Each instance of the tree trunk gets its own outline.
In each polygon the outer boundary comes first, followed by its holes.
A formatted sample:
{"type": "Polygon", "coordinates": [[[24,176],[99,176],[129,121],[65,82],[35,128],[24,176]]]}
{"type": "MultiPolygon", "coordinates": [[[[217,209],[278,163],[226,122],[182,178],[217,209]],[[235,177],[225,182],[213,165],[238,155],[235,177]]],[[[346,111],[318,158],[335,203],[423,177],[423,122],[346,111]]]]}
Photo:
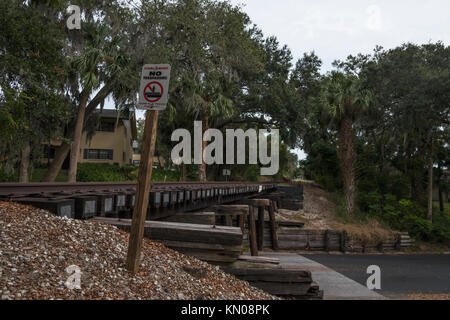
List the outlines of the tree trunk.
{"type": "Polygon", "coordinates": [[[443,193],[441,180],[442,178],[442,171],[440,163],[438,163],[438,188],[439,206],[440,212],[443,213],[444,211],[443,193]]]}
{"type": "Polygon", "coordinates": [[[354,136],[352,127],[353,123],[352,118],[346,115],[342,120],[341,124],[339,140],[339,152],[344,184],[344,191],[346,206],[346,211],[348,215],[353,215],[355,210],[356,187],[355,178],[355,161],[356,161],[354,153],[354,136]]]}
{"type": "Polygon", "coordinates": [[[207,111],[206,109],[203,109],[202,115],[202,160],[200,166],[199,164],[198,172],[200,180],[200,181],[205,182],[206,180],[206,164],[204,161],[204,154],[207,142],[203,140],[204,132],[209,129],[209,120],[208,116],[207,111]]]}
{"type": "Polygon", "coordinates": [[[26,145],[24,148],[21,153],[20,171],[19,176],[19,182],[21,183],[25,183],[29,182],[29,173],[30,161],[31,147],[29,142],[28,141],[26,145]]]}
{"type": "Polygon", "coordinates": [[[73,140],[71,148],[70,159],[70,164],[68,176],[68,182],[76,182],[77,165],[80,152],[80,147],[86,109],[86,106],[89,95],[87,93],[83,93],[82,96],[80,106],[78,110],[77,118],[76,123],[73,140]]]}
{"type": "Polygon", "coordinates": [[[186,181],[186,166],[183,162],[181,165],[181,181],[184,182],[186,181]]]}
{"type": "Polygon", "coordinates": [[[56,150],[54,159],[53,160],[43,179],[43,182],[54,182],[70,150],[70,144],[63,142],[61,146],[56,150]]]}
{"type": "MultiPolygon", "coordinates": [[[[53,182],[56,178],[68,153],[69,153],[71,147],[70,144],[63,142],[62,146],[57,149],[54,160],[52,162],[50,167],[43,178],[43,182],[53,182]]],[[[95,96],[89,103],[86,108],[85,116],[84,118],[94,112],[99,104],[103,102],[106,97],[111,93],[112,89],[112,83],[108,83],[99,90],[95,96]]],[[[72,139],[74,132],[75,128],[75,124],[71,123],[68,128],[66,138],[72,139]]]]}
{"type": "Polygon", "coordinates": [[[429,153],[429,157],[428,178],[428,207],[427,218],[431,223],[432,221],[432,210],[433,190],[433,144],[432,135],[430,138],[430,143],[429,148],[430,148],[429,153]]]}

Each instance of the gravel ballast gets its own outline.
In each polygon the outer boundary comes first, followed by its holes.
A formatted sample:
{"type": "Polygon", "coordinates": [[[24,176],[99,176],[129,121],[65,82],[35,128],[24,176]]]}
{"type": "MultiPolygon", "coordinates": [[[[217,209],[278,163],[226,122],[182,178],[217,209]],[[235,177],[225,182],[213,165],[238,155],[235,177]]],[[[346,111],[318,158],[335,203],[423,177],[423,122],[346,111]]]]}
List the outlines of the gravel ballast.
{"type": "Polygon", "coordinates": [[[247,283],[221,271],[217,267],[167,248],[159,243],[144,239],[142,250],[140,271],[134,277],[128,273],[125,266],[129,234],[109,225],[93,222],[58,217],[47,211],[11,202],[0,202],[0,299],[7,299],[179,299],[242,299],[246,300],[261,299],[277,299],[271,295],[251,286],[247,283]]]}

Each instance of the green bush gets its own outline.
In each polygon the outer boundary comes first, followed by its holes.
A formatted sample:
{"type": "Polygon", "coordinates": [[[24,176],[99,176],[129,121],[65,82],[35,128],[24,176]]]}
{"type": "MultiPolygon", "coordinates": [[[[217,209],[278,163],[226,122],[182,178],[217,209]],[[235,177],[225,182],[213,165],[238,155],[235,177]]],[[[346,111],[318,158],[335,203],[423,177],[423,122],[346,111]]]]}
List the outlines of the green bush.
{"type": "Polygon", "coordinates": [[[390,194],[386,194],[382,195],[376,192],[369,192],[358,194],[360,208],[370,216],[377,218],[380,222],[385,223],[392,228],[398,230],[407,232],[416,239],[435,242],[450,242],[450,217],[446,214],[442,214],[437,211],[433,213],[433,224],[426,219],[427,212],[427,208],[417,202],[403,198],[398,201],[397,196],[390,194]]]}
{"type": "MultiPolygon", "coordinates": [[[[129,165],[121,167],[117,165],[86,163],[81,163],[78,165],[77,176],[77,181],[84,182],[107,182],[130,181],[137,181],[139,168],[138,166],[129,165]]],[[[152,181],[162,182],[163,181],[179,181],[180,177],[179,173],[174,171],[166,170],[159,168],[152,168],[152,181]]]]}
{"type": "Polygon", "coordinates": [[[161,168],[153,168],[152,171],[152,181],[159,182],[167,181],[168,182],[170,181],[175,182],[180,180],[180,173],[176,171],[166,170],[165,170],[161,168]]]}
{"type": "Polygon", "coordinates": [[[82,182],[109,182],[128,181],[132,181],[132,178],[128,176],[131,172],[129,167],[121,167],[117,165],[102,164],[88,163],[79,163],[77,170],[77,181],[82,182]]]}
{"type": "Polygon", "coordinates": [[[255,164],[251,165],[248,165],[244,173],[243,177],[244,181],[258,181],[258,180],[260,176],[260,169],[259,165],[255,164]]]}
{"type": "Polygon", "coordinates": [[[13,173],[7,173],[2,169],[4,168],[0,168],[0,182],[17,182],[18,180],[18,171],[16,170],[15,169],[13,173]]]}

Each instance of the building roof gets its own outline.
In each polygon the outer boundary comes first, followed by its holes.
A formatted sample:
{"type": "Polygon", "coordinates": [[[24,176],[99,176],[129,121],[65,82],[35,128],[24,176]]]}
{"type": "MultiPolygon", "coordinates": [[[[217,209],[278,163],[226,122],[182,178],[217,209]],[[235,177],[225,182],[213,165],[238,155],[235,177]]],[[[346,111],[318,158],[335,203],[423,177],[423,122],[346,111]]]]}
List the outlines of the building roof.
{"type": "Polygon", "coordinates": [[[129,116],[126,116],[126,113],[118,110],[112,109],[103,109],[99,114],[101,118],[106,118],[117,119],[117,118],[119,114],[119,119],[121,119],[130,120],[133,116],[134,118],[134,112],[129,112],[129,116]]]}

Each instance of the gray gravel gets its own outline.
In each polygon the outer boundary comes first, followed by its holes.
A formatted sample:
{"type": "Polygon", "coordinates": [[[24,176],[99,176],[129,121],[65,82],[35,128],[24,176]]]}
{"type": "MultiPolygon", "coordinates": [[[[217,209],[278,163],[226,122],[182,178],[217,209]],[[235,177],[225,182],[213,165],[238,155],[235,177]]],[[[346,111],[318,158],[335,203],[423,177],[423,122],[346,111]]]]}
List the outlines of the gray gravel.
{"type": "Polygon", "coordinates": [[[58,217],[44,210],[9,202],[0,202],[0,299],[247,299],[276,299],[276,298],[230,275],[221,272],[219,268],[167,248],[159,243],[144,239],[140,271],[132,277],[126,270],[125,263],[129,235],[113,226],[95,222],[76,220],[58,217]],[[80,288],[77,288],[77,274],[80,274],[80,288]]]}

